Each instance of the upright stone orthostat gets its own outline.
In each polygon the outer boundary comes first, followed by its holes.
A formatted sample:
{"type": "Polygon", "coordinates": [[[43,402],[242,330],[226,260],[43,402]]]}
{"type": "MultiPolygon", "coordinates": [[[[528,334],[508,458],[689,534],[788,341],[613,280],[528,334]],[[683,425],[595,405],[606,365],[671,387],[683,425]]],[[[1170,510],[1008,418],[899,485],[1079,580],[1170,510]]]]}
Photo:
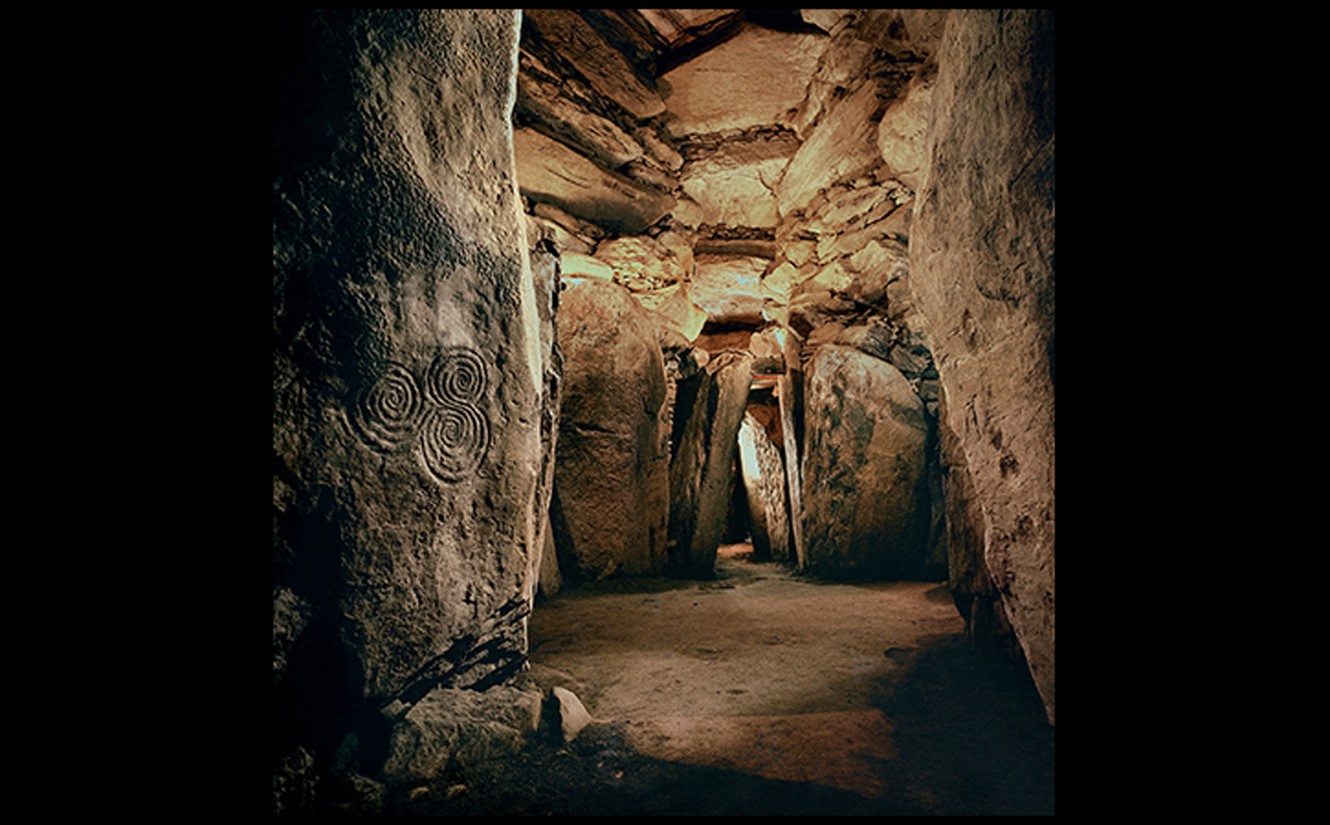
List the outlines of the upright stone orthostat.
{"type": "Polygon", "coordinates": [[[938,56],[938,73],[933,88],[926,168],[915,208],[910,244],[911,286],[919,309],[928,319],[937,367],[946,398],[946,418],[965,460],[951,463],[970,475],[982,522],[973,528],[982,537],[984,560],[1050,718],[1054,719],[1055,536],[1054,457],[1054,254],[1055,226],[1054,15],[1052,11],[950,11],[938,56]]]}
{"type": "Polygon", "coordinates": [[[753,547],[756,555],[780,561],[791,560],[788,518],[786,504],[785,468],[779,450],[772,441],[765,427],[748,412],[742,421],[739,437],[740,468],[751,515],[753,547]]]}
{"type": "Polygon", "coordinates": [[[847,577],[900,578],[915,574],[926,548],[928,520],[926,473],[927,426],[923,404],[904,377],[893,365],[843,345],[824,345],[809,364],[805,388],[806,435],[803,478],[803,533],[807,568],[824,576],[847,577]]]}
{"type": "Polygon", "coordinates": [[[668,515],[668,441],[661,436],[665,418],[666,375],[655,326],[650,317],[622,285],[587,280],[565,291],[560,298],[559,344],[563,354],[565,381],[555,471],[555,491],[559,512],[556,541],[562,544],[561,555],[582,577],[601,578],[617,574],[646,575],[661,572],[665,559],[666,522],[668,515]]]}
{"type": "MultiPolygon", "coordinates": [[[[700,382],[687,410],[686,419],[670,469],[670,565],[680,574],[698,578],[714,577],[716,557],[726,519],[737,449],[737,436],[746,405],[751,381],[752,354],[745,352],[725,351],[711,358],[700,376],[700,382]]],[[[685,411],[676,409],[676,417],[685,411]]]]}
{"type": "Polygon", "coordinates": [[[283,644],[274,674],[278,738],[331,748],[357,713],[399,700],[409,706],[435,687],[483,687],[515,673],[526,657],[525,617],[533,592],[543,512],[541,423],[545,379],[540,326],[514,172],[511,124],[519,16],[512,10],[291,10],[277,16],[274,103],[274,601],[283,644]]]}

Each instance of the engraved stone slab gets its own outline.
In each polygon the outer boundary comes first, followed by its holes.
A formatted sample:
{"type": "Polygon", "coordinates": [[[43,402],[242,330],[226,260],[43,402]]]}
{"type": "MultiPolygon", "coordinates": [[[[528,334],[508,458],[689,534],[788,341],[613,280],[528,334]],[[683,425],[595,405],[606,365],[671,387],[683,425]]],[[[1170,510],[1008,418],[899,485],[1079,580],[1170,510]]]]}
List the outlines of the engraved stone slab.
{"type": "Polygon", "coordinates": [[[409,705],[435,685],[465,687],[500,682],[522,666],[545,501],[540,487],[545,357],[513,164],[511,115],[520,19],[516,10],[289,10],[277,12],[274,31],[285,49],[274,74],[274,276],[274,592],[308,606],[308,618],[284,645],[285,668],[273,698],[279,738],[331,753],[354,718],[394,699],[409,705]]]}

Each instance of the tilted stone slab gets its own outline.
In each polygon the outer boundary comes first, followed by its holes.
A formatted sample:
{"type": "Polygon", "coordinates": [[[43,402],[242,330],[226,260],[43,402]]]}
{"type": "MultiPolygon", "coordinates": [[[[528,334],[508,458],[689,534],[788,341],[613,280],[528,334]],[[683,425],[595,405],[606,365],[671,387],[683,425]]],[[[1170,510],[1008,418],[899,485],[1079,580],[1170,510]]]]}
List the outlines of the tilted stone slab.
{"type": "Polygon", "coordinates": [[[674,197],[652,187],[607,170],[567,146],[533,129],[523,128],[515,131],[514,143],[519,185],[523,194],[535,201],[550,202],[577,217],[624,234],[637,235],[674,208],[674,197]]]}
{"type": "Polygon", "coordinates": [[[582,148],[594,159],[610,168],[617,168],[643,157],[643,147],[611,121],[582,107],[573,101],[556,85],[549,82],[532,72],[522,71],[518,77],[517,111],[539,122],[582,148]]]}
{"type": "Polygon", "coordinates": [[[878,98],[876,82],[870,78],[862,82],[828,112],[804,142],[787,167],[778,190],[780,214],[785,217],[795,210],[804,208],[818,192],[836,181],[862,173],[881,161],[876,145],[878,117],[885,104],[878,98]]]}
{"type": "Polygon", "coordinates": [[[524,10],[525,18],[542,38],[583,75],[596,91],[613,101],[640,122],[665,112],[665,103],[655,91],[640,81],[623,53],[612,46],[575,10],[532,8],[524,10]]]}
{"type": "Polygon", "coordinates": [[[723,351],[708,361],[693,390],[685,395],[681,385],[680,398],[686,398],[687,409],[676,408],[675,417],[686,411],[686,422],[670,467],[670,565],[677,573],[698,578],[714,578],[715,559],[725,524],[737,447],[737,435],[744,413],[751,381],[752,354],[723,351]]]}
{"type": "Polygon", "coordinates": [[[923,404],[903,375],[891,365],[847,346],[828,344],[820,347],[808,366],[805,387],[806,434],[803,477],[803,536],[808,570],[833,578],[903,578],[914,574],[922,561],[928,536],[928,506],[926,472],[928,430],[923,404]]]}

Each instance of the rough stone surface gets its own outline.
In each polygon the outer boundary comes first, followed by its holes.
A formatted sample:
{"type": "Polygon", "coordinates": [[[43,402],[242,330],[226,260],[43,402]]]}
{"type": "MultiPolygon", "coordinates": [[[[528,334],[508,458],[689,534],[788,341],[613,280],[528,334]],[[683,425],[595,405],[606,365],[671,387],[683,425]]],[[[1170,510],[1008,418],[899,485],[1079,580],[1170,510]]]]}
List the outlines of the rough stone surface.
{"type": "Polygon", "coordinates": [[[392,724],[389,736],[388,754],[382,770],[383,777],[392,781],[427,781],[439,775],[451,766],[465,767],[515,753],[537,732],[541,720],[542,696],[540,691],[497,686],[484,691],[435,688],[392,724]]]}
{"type": "Polygon", "coordinates": [[[666,521],[668,514],[668,457],[659,438],[666,391],[664,368],[655,325],[648,314],[621,285],[587,280],[565,291],[561,297],[558,336],[564,360],[564,385],[555,473],[555,491],[563,521],[556,520],[556,542],[563,541],[560,557],[575,565],[579,577],[602,578],[617,574],[642,575],[660,572],[665,558],[666,521]]]}
{"type": "Polygon", "coordinates": [[[690,289],[686,283],[680,283],[676,285],[645,293],[634,293],[634,297],[645,307],[657,313],[659,322],[662,328],[677,332],[689,342],[696,340],[704,327],[708,317],[706,312],[697,306],[692,300],[690,289]]]}
{"type": "Polygon", "coordinates": [[[605,169],[571,148],[533,129],[523,128],[515,131],[513,138],[518,178],[522,194],[535,201],[549,202],[577,217],[623,234],[638,234],[670,211],[676,202],[672,196],[653,187],[605,169]]]}
{"type": "Polygon", "coordinates": [[[564,253],[561,257],[561,281],[570,286],[586,279],[612,283],[615,279],[615,271],[610,265],[592,255],[586,255],[574,253],[564,253]]]}
{"type": "Polygon", "coordinates": [[[557,50],[561,56],[577,69],[600,94],[616,103],[639,122],[665,112],[665,104],[657,93],[638,78],[624,54],[612,46],[575,10],[532,8],[524,10],[524,19],[541,38],[557,50]]]}
{"type": "MultiPolygon", "coordinates": [[[[529,560],[529,577],[548,591],[550,587],[557,591],[559,583],[550,581],[546,571],[550,566],[545,556],[553,547],[549,529],[548,504],[552,495],[555,452],[562,381],[562,358],[557,343],[555,324],[560,286],[560,255],[556,230],[534,224],[538,219],[527,216],[528,259],[536,302],[540,333],[540,353],[544,379],[541,406],[541,470],[536,499],[539,510],[536,516],[539,527],[536,542],[542,552],[529,560]]],[[[557,562],[553,562],[554,573],[557,577],[557,562]]]]}
{"type": "Polygon", "coordinates": [[[274,593],[283,588],[311,606],[311,622],[288,649],[288,663],[273,701],[279,740],[306,741],[321,754],[362,706],[443,684],[463,686],[504,679],[523,663],[526,651],[525,615],[535,591],[530,564],[539,557],[542,394],[541,332],[512,160],[511,123],[519,19],[515,11],[293,10],[277,14],[275,34],[284,47],[274,74],[274,488],[274,593]]]}
{"type": "Polygon", "coordinates": [[[764,300],[760,287],[761,276],[768,264],[767,259],[750,257],[727,258],[700,254],[696,259],[696,269],[692,292],[693,301],[707,313],[712,322],[729,324],[734,323],[761,324],[764,300]]]}
{"type": "Polygon", "coordinates": [[[684,271],[681,263],[673,251],[655,239],[648,236],[627,236],[601,241],[596,250],[595,257],[611,266],[615,272],[615,281],[633,291],[644,291],[656,289],[678,283],[684,276],[684,271]]]}
{"type": "Polygon", "coordinates": [[[890,172],[914,191],[918,191],[926,160],[926,141],[932,93],[932,73],[922,73],[913,80],[903,96],[892,102],[883,115],[877,137],[877,146],[890,172]]]}
{"type": "Polygon", "coordinates": [[[804,208],[818,191],[838,180],[867,171],[881,160],[875,143],[879,117],[884,105],[878,94],[877,84],[870,78],[863,81],[832,108],[807,138],[788,165],[779,186],[779,210],[783,218],[795,210],[804,208]]]}
{"type": "Polygon", "coordinates": [[[750,414],[745,414],[739,433],[739,452],[741,473],[751,516],[753,547],[756,555],[783,561],[790,559],[789,524],[786,501],[784,464],[779,450],[772,442],[766,428],[750,414]]]}
{"type": "Polygon", "coordinates": [[[643,147],[614,123],[574,102],[537,60],[523,53],[518,79],[516,111],[528,119],[540,122],[586,152],[590,157],[608,168],[617,168],[643,157],[643,147]]]}
{"type": "Polygon", "coordinates": [[[666,127],[674,136],[714,132],[787,122],[789,112],[799,106],[827,38],[817,34],[787,33],[745,24],[735,37],[668,72],[661,79],[661,87],[669,108],[666,127]]]}
{"type": "Polygon", "coordinates": [[[798,148],[797,141],[776,135],[764,136],[745,141],[735,140],[723,142],[716,150],[689,162],[684,168],[680,178],[683,191],[701,207],[705,224],[751,227],[775,227],[780,221],[775,189],[790,159],[798,148]]]}
{"type": "Polygon", "coordinates": [[[562,742],[572,742],[585,727],[592,722],[592,717],[576,694],[566,688],[556,686],[551,689],[549,699],[552,703],[557,721],[557,732],[562,742]]]}
{"type": "Polygon", "coordinates": [[[952,11],[938,55],[939,68],[933,91],[933,121],[928,142],[930,162],[915,207],[911,237],[911,285],[919,308],[927,318],[946,403],[947,423],[957,436],[982,514],[984,558],[1052,722],[1054,718],[1054,177],[1054,134],[1053,13],[1049,11],[952,11]]]}
{"type": "Polygon", "coordinates": [[[907,577],[916,574],[928,536],[928,506],[926,482],[926,447],[928,431],[923,405],[904,377],[889,364],[852,349],[834,344],[821,347],[809,365],[805,393],[807,419],[803,479],[803,512],[807,567],[818,574],[836,577],[907,577]]]}
{"type": "Polygon", "coordinates": [[[670,563],[675,572],[697,578],[713,578],[716,554],[725,524],[733,476],[738,431],[743,417],[751,381],[752,356],[748,353],[724,352],[710,358],[700,376],[695,393],[688,401],[683,426],[679,427],[678,418],[685,409],[676,409],[676,427],[681,429],[677,451],[670,465],[670,563]]]}
{"type": "Polygon", "coordinates": [[[634,137],[668,170],[672,172],[679,172],[684,162],[682,155],[671,145],[670,141],[660,136],[654,128],[642,127],[633,132],[634,137]]]}

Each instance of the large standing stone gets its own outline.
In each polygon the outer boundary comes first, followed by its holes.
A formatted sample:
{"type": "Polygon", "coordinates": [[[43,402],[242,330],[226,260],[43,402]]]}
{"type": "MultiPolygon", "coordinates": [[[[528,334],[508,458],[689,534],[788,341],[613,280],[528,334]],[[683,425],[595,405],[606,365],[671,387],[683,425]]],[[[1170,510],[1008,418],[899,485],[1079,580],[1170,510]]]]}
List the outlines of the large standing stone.
{"type": "Polygon", "coordinates": [[[546,506],[551,498],[561,390],[562,360],[557,344],[555,326],[560,280],[558,234],[553,223],[540,223],[540,219],[527,215],[528,252],[540,326],[540,352],[544,373],[541,413],[541,470],[537,498],[543,510],[539,515],[537,544],[542,552],[530,559],[531,575],[547,596],[558,589],[557,561],[545,557],[552,554],[553,546],[546,506]],[[547,571],[552,567],[556,580],[550,581],[547,571]]]}
{"type": "Polygon", "coordinates": [[[938,55],[939,68],[933,91],[928,167],[915,206],[910,246],[911,284],[918,308],[928,319],[936,365],[946,397],[947,422],[958,438],[983,518],[984,557],[1051,721],[1054,717],[1054,171],[1054,14],[1050,11],[951,11],[938,55]]]}
{"type": "Polygon", "coordinates": [[[512,10],[291,10],[277,15],[276,39],[284,45],[274,76],[274,593],[308,608],[307,621],[286,650],[286,668],[274,699],[279,738],[312,742],[316,751],[335,742],[361,708],[397,699],[410,703],[436,685],[475,686],[504,680],[526,661],[525,616],[533,596],[532,561],[539,557],[542,404],[545,384],[539,316],[514,173],[511,123],[519,14],[512,10]]]}
{"type": "Polygon", "coordinates": [[[750,414],[745,414],[739,434],[740,468],[750,510],[754,551],[758,555],[781,561],[790,560],[789,524],[786,506],[785,470],[779,449],[773,444],[765,427],[750,414]]]}
{"type": "Polygon", "coordinates": [[[666,389],[664,366],[654,323],[626,289],[614,283],[584,281],[561,295],[558,336],[564,360],[564,383],[554,485],[566,527],[565,546],[580,577],[602,578],[617,574],[644,575],[660,572],[664,563],[668,501],[668,454],[661,437],[666,389]]]}
{"type": "Polygon", "coordinates": [[[803,432],[804,427],[802,398],[804,378],[800,355],[800,341],[791,330],[780,330],[778,336],[783,346],[786,371],[779,377],[776,391],[781,419],[781,428],[784,451],[793,557],[798,567],[803,568],[807,559],[803,534],[803,522],[802,465],[799,434],[803,432]]]}
{"type": "Polygon", "coordinates": [[[577,217],[624,234],[638,234],[671,210],[675,202],[673,197],[655,188],[605,169],[567,146],[532,129],[526,128],[515,131],[514,145],[519,183],[523,194],[538,202],[549,202],[577,217]]]}
{"type": "Polygon", "coordinates": [[[680,392],[681,405],[675,411],[676,418],[686,412],[686,419],[670,469],[670,563],[677,572],[697,578],[713,578],[716,554],[725,525],[737,448],[737,436],[744,412],[751,383],[752,354],[728,351],[712,357],[707,363],[693,392],[680,392]]]}
{"type": "Polygon", "coordinates": [[[890,364],[843,345],[830,344],[822,346],[809,364],[805,390],[806,412],[803,506],[806,566],[816,573],[836,577],[900,578],[916,574],[928,536],[928,503],[926,481],[927,426],[923,404],[903,375],[890,364]]]}

